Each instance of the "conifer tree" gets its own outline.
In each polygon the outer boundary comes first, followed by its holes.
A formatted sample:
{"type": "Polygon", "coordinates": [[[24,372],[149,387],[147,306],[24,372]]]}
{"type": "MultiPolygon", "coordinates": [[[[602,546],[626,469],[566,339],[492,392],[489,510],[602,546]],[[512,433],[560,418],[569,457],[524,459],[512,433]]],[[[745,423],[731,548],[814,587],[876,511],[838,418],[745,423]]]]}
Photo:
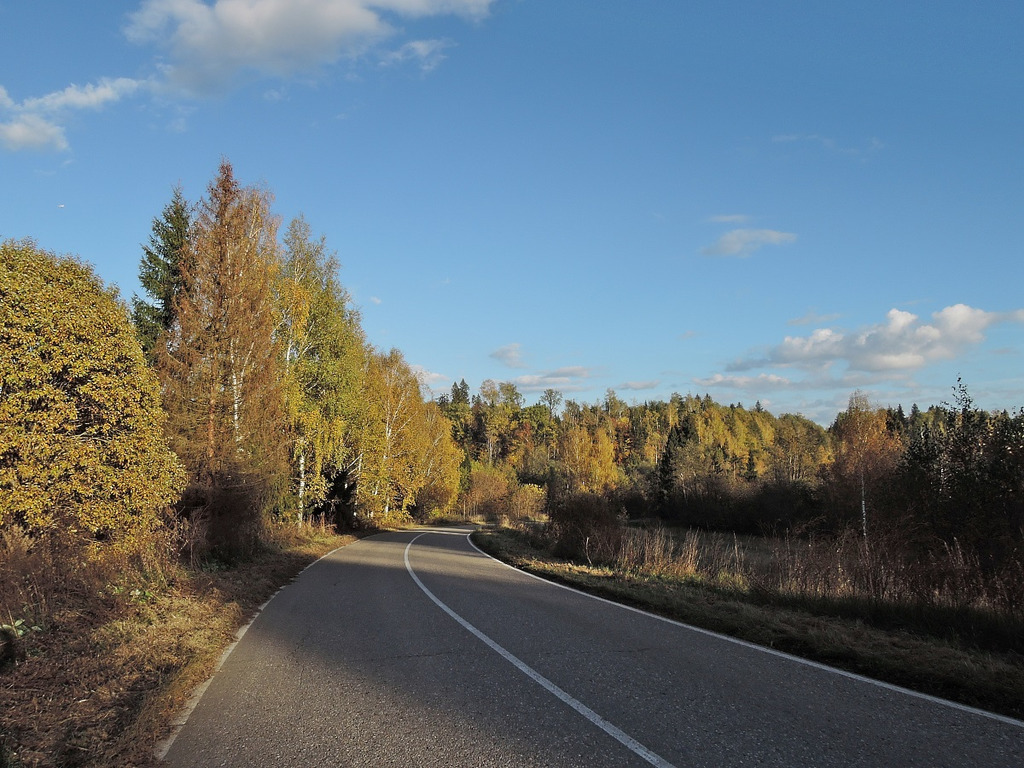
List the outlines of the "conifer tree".
{"type": "Polygon", "coordinates": [[[132,298],[132,319],[144,351],[151,362],[155,359],[154,351],[160,334],[170,330],[175,314],[174,302],[182,287],[182,274],[181,265],[187,249],[191,219],[189,209],[180,187],[175,187],[171,200],[158,218],[154,218],[148,245],[143,246],[143,255],[140,261],[139,278],[143,289],[149,297],[148,301],[136,296],[132,298]]]}

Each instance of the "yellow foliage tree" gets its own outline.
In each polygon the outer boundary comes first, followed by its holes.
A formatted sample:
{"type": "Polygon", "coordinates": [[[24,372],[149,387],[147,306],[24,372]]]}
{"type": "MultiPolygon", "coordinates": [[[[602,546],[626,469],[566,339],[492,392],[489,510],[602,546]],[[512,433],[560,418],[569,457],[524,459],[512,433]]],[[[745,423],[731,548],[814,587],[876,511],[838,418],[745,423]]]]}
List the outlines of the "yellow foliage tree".
{"type": "Polygon", "coordinates": [[[19,524],[34,532],[64,531],[111,538],[146,530],[159,523],[159,510],[175,501],[184,482],[181,467],[165,442],[157,379],[148,366],[129,319],[114,290],[106,288],[86,264],[37,249],[33,243],[8,241],[0,244],[0,499],[0,527],[19,524]]]}
{"type": "Polygon", "coordinates": [[[156,366],[161,379],[172,447],[190,471],[190,482],[181,506],[194,519],[209,524],[206,543],[229,554],[249,552],[257,543],[264,512],[288,478],[287,451],[288,425],[285,419],[279,340],[275,336],[278,314],[272,289],[281,260],[276,237],[277,222],[270,210],[271,195],[266,189],[241,187],[225,159],[198,208],[181,268],[182,288],[175,300],[175,322],[157,346],[156,366]]]}

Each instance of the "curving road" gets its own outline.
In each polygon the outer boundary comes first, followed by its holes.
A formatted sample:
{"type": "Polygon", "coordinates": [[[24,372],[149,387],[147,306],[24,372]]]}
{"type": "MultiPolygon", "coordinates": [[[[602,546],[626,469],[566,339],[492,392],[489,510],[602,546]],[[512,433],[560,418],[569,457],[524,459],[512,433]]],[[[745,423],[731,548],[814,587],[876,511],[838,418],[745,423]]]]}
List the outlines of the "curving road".
{"type": "Polygon", "coordinates": [[[582,766],[977,766],[1024,766],[1024,724],[903,691],[697,630],[559,587],[513,570],[474,549],[464,529],[430,530],[381,534],[341,548],[308,569],[268,604],[225,660],[164,756],[171,766],[582,766]]]}

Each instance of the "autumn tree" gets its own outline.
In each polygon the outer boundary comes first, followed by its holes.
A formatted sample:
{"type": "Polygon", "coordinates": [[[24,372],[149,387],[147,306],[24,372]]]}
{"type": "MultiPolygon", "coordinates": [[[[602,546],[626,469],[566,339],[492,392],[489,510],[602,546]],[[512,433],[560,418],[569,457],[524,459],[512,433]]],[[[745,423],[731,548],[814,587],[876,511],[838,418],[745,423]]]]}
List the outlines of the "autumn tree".
{"type": "Polygon", "coordinates": [[[172,445],[190,471],[191,480],[186,503],[196,521],[209,524],[209,542],[220,549],[246,551],[257,542],[262,512],[286,474],[286,424],[284,420],[280,348],[275,333],[278,318],[272,290],[280,264],[275,220],[270,211],[271,196],[265,189],[240,187],[228,162],[224,160],[200,205],[182,264],[182,288],[175,302],[175,321],[165,343],[157,348],[157,367],[163,384],[172,445]]]}
{"type": "Polygon", "coordinates": [[[160,510],[176,500],[184,478],[181,468],[165,442],[157,379],[147,364],[126,312],[115,291],[104,287],[90,268],[73,259],[39,250],[32,242],[0,243],[0,513],[0,528],[18,524],[37,534],[82,532],[93,537],[112,538],[149,530],[160,522],[160,510]]]}
{"type": "Polygon", "coordinates": [[[175,187],[172,198],[159,217],[154,219],[148,245],[144,245],[139,270],[139,280],[148,300],[135,296],[132,300],[132,318],[143,348],[150,360],[155,360],[155,348],[160,335],[170,330],[175,317],[175,300],[182,287],[182,262],[185,257],[191,223],[189,208],[180,187],[175,187]]]}
{"type": "Polygon", "coordinates": [[[563,396],[559,391],[552,388],[544,389],[540,401],[548,410],[550,418],[553,420],[558,416],[556,412],[563,401],[563,396]]]}
{"type": "Polygon", "coordinates": [[[419,473],[423,482],[416,496],[415,503],[417,516],[423,519],[449,512],[456,502],[460,487],[460,468],[464,460],[464,452],[453,440],[451,423],[436,402],[425,402],[421,414],[422,422],[419,428],[423,431],[422,450],[419,462],[419,473]]]}
{"type": "Polygon", "coordinates": [[[856,505],[863,539],[867,542],[869,530],[869,498],[879,491],[882,480],[894,471],[901,452],[899,438],[888,431],[885,410],[872,408],[866,395],[858,390],[851,395],[847,410],[839,414],[831,428],[835,444],[835,459],[829,473],[833,484],[834,502],[843,510],[856,505]],[[855,505],[850,503],[855,498],[855,505]]]}
{"type": "Polygon", "coordinates": [[[357,485],[357,501],[362,512],[367,518],[388,520],[392,516],[400,518],[407,516],[416,499],[416,494],[424,483],[419,470],[420,459],[426,449],[427,438],[421,429],[423,404],[418,380],[399,350],[393,349],[387,353],[369,352],[365,383],[367,412],[360,440],[360,454],[357,485]]]}
{"type": "Polygon", "coordinates": [[[357,311],[352,308],[348,293],[337,280],[338,263],[334,255],[327,250],[324,238],[313,239],[309,224],[300,216],[291,222],[284,237],[285,251],[275,290],[279,311],[277,332],[285,378],[285,397],[291,433],[291,462],[292,494],[297,510],[297,520],[301,523],[308,511],[323,503],[341,473],[345,471],[354,451],[355,430],[361,407],[362,378],[366,344],[357,311]]]}

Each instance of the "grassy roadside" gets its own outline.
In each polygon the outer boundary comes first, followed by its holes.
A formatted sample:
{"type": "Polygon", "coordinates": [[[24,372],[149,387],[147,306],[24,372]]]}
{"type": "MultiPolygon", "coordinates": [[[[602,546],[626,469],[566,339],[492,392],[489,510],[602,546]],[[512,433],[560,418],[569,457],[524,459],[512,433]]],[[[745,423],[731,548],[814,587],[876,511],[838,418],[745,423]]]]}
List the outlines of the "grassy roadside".
{"type": "Polygon", "coordinates": [[[324,554],[356,539],[315,529],[279,529],[271,535],[257,558],[239,565],[195,570],[178,568],[163,589],[87,603],[78,609],[63,611],[46,630],[27,638],[24,661],[0,671],[0,767],[73,766],[154,766],[154,745],[168,734],[172,718],[187,704],[193,690],[211,674],[224,649],[263,603],[307,565],[324,554]]]}
{"type": "Polygon", "coordinates": [[[574,564],[552,557],[530,537],[518,531],[502,528],[487,528],[473,534],[474,541],[489,554],[524,570],[613,600],[655,612],[666,617],[922,692],[1024,720],[1024,657],[1014,652],[988,652],[951,640],[903,630],[873,626],[861,620],[838,617],[826,610],[818,611],[811,606],[775,606],[747,588],[718,586],[696,578],[683,579],[617,572],[607,568],[574,564]]]}

